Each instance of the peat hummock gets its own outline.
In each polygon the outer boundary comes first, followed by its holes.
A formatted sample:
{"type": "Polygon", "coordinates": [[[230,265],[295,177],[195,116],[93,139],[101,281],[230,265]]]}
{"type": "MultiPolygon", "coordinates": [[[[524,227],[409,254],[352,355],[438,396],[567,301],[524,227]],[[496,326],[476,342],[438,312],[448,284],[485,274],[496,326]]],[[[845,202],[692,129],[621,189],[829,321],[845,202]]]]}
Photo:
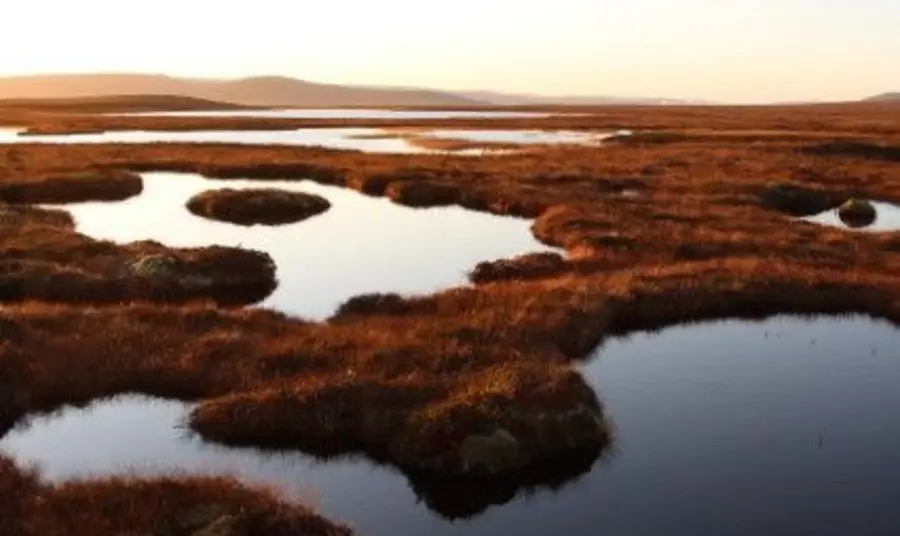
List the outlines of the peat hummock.
{"type": "Polygon", "coordinates": [[[209,299],[224,305],[238,305],[256,302],[271,294],[277,283],[275,267],[270,257],[262,252],[227,247],[169,248],[157,242],[147,241],[118,244],[92,239],[75,231],[72,217],[58,210],[7,205],[0,208],[0,301],[32,300],[104,304],[139,301],[175,303],[209,299]]]}
{"type": "Polygon", "coordinates": [[[245,189],[236,189],[225,188],[216,190],[208,190],[191,197],[185,205],[193,214],[207,218],[246,226],[258,224],[269,225],[277,225],[298,222],[327,211],[331,205],[326,199],[318,195],[267,188],[245,189]]]}
{"type": "Polygon", "coordinates": [[[120,201],[140,194],[143,187],[140,176],[131,172],[112,170],[114,171],[93,171],[73,173],[56,173],[34,176],[14,174],[4,178],[0,172],[0,201],[8,203],[72,203],[92,201],[120,201]]]}

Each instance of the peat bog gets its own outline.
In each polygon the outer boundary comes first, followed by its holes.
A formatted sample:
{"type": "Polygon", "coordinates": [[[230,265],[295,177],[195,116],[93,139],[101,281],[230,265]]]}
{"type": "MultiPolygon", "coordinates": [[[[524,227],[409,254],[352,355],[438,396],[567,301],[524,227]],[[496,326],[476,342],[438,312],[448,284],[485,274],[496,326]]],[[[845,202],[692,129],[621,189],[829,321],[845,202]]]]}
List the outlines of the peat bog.
{"type": "MultiPolygon", "coordinates": [[[[743,522],[749,531],[893,524],[890,508],[871,489],[888,485],[874,475],[896,471],[888,454],[900,445],[879,420],[893,403],[885,388],[869,389],[872,378],[894,378],[889,346],[900,318],[900,240],[893,232],[859,233],[795,220],[835,208],[848,198],[900,201],[899,163],[891,157],[900,143],[900,108],[885,103],[785,107],[615,107],[584,110],[584,115],[494,119],[429,119],[429,128],[514,128],[601,131],[632,129],[638,134],[608,139],[599,147],[545,146],[519,154],[486,156],[368,154],[299,147],[179,144],[20,144],[0,146],[0,182],[21,184],[19,198],[5,210],[0,244],[10,265],[4,269],[0,393],[7,428],[32,415],[125,393],[189,402],[185,424],[204,441],[239,447],[286,450],[324,457],[351,455],[400,471],[427,508],[447,518],[471,517],[470,534],[538,528],[584,533],[589,527],[657,534],[656,522],[685,523],[695,533],[743,522]],[[558,256],[526,250],[467,264],[475,284],[413,296],[376,291],[347,300],[327,322],[244,306],[272,293],[276,261],[265,252],[220,246],[178,248],[157,242],[115,243],[82,235],[59,209],[26,208],[22,203],[49,203],[34,185],[52,176],[58,204],[69,187],[58,178],[152,171],[190,173],[227,180],[305,179],[414,207],[456,207],[535,219],[531,231],[544,244],[566,250],[558,256]],[[840,326],[816,319],[806,347],[807,328],[787,321],[792,347],[764,337],[766,348],[751,345],[729,368],[711,360],[729,352],[716,345],[716,325],[670,326],[719,319],[761,319],[780,314],[864,315],[840,326]],[[807,425],[826,428],[821,444],[872,465],[814,464],[791,433],[807,425]],[[763,483],[702,473],[695,457],[721,469],[745,467],[765,477],[763,483]],[[793,509],[787,513],[767,497],[797,471],[793,509]],[[813,424],[817,411],[789,411],[793,397],[807,397],[800,409],[821,404],[825,415],[848,411],[852,418],[813,424]],[[668,342],[637,335],[636,350],[616,349],[625,334],[658,329],[679,334],[668,342]],[[701,506],[687,518],[673,519],[672,488],[701,506]],[[771,456],[751,460],[745,450],[767,436],[778,442],[771,456]],[[221,301],[253,280],[260,284],[233,304],[221,301]],[[763,407],[733,398],[774,392],[763,407]],[[801,506],[819,502],[836,505],[827,516],[801,506]],[[846,382],[837,383],[823,371],[806,373],[819,362],[846,382]],[[852,487],[828,486],[835,474],[856,483],[852,487]],[[220,301],[187,304],[193,297],[220,301]],[[673,348],[670,360],[654,357],[673,348]],[[686,488],[696,476],[704,485],[686,488]]],[[[342,530],[302,511],[273,506],[281,500],[237,481],[143,475],[109,481],[100,476],[75,484],[42,484],[10,465],[10,478],[52,489],[0,500],[12,531],[30,534],[33,519],[99,535],[146,528],[151,519],[177,523],[203,516],[176,509],[175,502],[219,506],[200,524],[231,523],[321,522],[313,533],[342,530]],[[41,518],[39,496],[60,497],[80,509],[41,518]],[[233,514],[232,504],[257,504],[252,521],[233,514]],[[114,524],[94,526],[101,508],[114,524]]],[[[33,115],[18,108],[6,123],[54,132],[106,125],[134,127],[237,124],[268,119],[33,115]]],[[[359,511],[361,529],[379,526],[363,510],[339,505],[322,513],[348,522],[359,511]]],[[[759,343],[758,329],[777,331],[778,319],[744,325],[759,343]]],[[[420,526],[452,531],[459,527],[422,515],[420,526]]],[[[296,225],[299,231],[338,212],[337,207],[296,225]]],[[[418,231],[440,249],[442,235],[425,228],[418,231]]],[[[371,492],[381,500],[406,502],[402,495],[371,492]]],[[[362,119],[349,126],[381,128],[362,119]]],[[[73,187],[72,202],[87,199],[73,187]]]]}

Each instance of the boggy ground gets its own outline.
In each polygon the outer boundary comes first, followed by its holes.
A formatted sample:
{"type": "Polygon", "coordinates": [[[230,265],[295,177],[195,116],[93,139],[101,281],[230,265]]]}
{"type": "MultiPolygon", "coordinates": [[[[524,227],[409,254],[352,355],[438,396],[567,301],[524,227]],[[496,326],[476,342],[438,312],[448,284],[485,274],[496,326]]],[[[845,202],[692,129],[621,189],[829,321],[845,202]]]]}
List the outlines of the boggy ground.
{"type": "MultiPolygon", "coordinates": [[[[536,256],[473,267],[474,286],[421,297],[375,296],[353,298],[327,323],[311,323],[267,311],[223,310],[208,306],[130,304],[92,308],[28,303],[3,307],[0,391],[8,425],[31,413],[126,391],[200,401],[189,422],[204,437],[227,444],[300,449],[324,455],[355,451],[402,468],[420,491],[436,489],[423,483],[448,476],[503,478],[579,452],[594,460],[612,440],[610,421],[594,393],[572,364],[611,336],[684,322],[727,317],[759,318],[780,313],[862,313],[900,323],[900,233],[860,234],[792,220],[795,215],[830,206],[849,196],[900,201],[900,107],[848,105],[791,109],[731,108],[641,110],[633,121],[667,130],[616,139],[599,148],[560,147],[476,159],[440,155],[392,156],[298,148],[166,145],[134,146],[20,146],[0,152],[19,151],[21,165],[37,174],[48,162],[73,174],[84,169],[193,171],[216,177],[304,178],[351,187],[413,206],[456,205],[497,213],[536,217],[534,235],[567,251],[567,257],[536,256]]],[[[628,118],[629,109],[613,108],[594,119],[578,118],[585,125],[607,126],[615,117],[628,118]]],[[[506,494],[455,507],[474,511],[506,494]]],[[[441,509],[459,497],[431,497],[430,506],[441,509]]]]}
{"type": "Polygon", "coordinates": [[[232,479],[179,477],[139,480],[122,477],[86,482],[77,481],[54,484],[43,483],[35,472],[18,467],[8,457],[0,456],[0,532],[5,536],[66,536],[75,534],[96,536],[145,535],[174,536],[250,536],[264,534],[268,536],[348,536],[349,528],[325,520],[303,506],[285,502],[272,490],[245,488],[232,479]]]}
{"type": "Polygon", "coordinates": [[[0,300],[7,302],[31,300],[88,303],[118,303],[138,300],[170,303],[209,299],[224,305],[237,305],[256,302],[268,296],[277,285],[276,268],[270,257],[262,252],[223,247],[175,249],[150,241],[121,244],[89,238],[76,232],[71,216],[62,210],[40,209],[25,205],[0,205],[0,300]]]}
{"type": "Polygon", "coordinates": [[[330,208],[330,202],[319,195],[268,188],[246,189],[236,189],[224,188],[204,191],[190,198],[186,203],[187,209],[196,215],[210,219],[229,222],[241,225],[252,225],[256,224],[277,225],[301,221],[322,213],[330,208]]]}

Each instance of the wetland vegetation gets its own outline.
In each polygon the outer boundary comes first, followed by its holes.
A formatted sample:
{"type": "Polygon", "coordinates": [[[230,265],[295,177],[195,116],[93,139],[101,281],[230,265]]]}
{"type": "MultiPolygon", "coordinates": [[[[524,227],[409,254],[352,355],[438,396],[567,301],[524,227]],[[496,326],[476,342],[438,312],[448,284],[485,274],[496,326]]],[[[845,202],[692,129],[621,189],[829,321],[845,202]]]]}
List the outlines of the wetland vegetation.
{"type": "MultiPolygon", "coordinates": [[[[448,154],[390,155],[302,147],[182,144],[51,144],[20,142],[0,146],[0,247],[4,265],[0,274],[0,406],[6,430],[34,415],[123,394],[141,394],[193,403],[186,424],[204,440],[228,446],[300,451],[318,457],[357,456],[400,471],[430,507],[448,517],[472,516],[529,490],[561,488],[593,469],[617,443],[616,415],[580,364],[625,335],[707,320],[761,319],[780,314],[856,314],[900,324],[900,237],[891,231],[861,233],[804,220],[809,216],[837,209],[850,198],[900,202],[900,107],[884,103],[767,107],[581,107],[576,114],[534,117],[409,119],[212,117],[84,114],[0,106],[0,123],[53,133],[124,129],[248,129],[411,126],[604,132],[632,128],[632,135],[609,138],[600,146],[558,145],[474,158],[448,154]],[[156,242],[115,243],[84,236],[64,208],[35,205],[118,200],[141,194],[141,172],[189,172],[220,179],[311,180],[418,208],[449,206],[533,219],[533,236],[559,253],[534,252],[507,259],[487,258],[469,267],[471,284],[424,294],[371,293],[350,298],[326,322],[253,306],[277,288],[276,262],[265,252],[222,246],[179,248],[156,242]]],[[[47,483],[5,458],[2,483],[25,492],[0,494],[4,535],[172,530],[172,534],[198,534],[212,524],[228,523],[228,534],[304,534],[341,534],[347,530],[269,492],[232,480],[188,476],[96,478],[70,483],[47,483]],[[203,509],[205,521],[192,529],[158,527],[196,517],[189,508],[203,509]]],[[[310,225],[330,212],[296,225],[310,225]]]]}

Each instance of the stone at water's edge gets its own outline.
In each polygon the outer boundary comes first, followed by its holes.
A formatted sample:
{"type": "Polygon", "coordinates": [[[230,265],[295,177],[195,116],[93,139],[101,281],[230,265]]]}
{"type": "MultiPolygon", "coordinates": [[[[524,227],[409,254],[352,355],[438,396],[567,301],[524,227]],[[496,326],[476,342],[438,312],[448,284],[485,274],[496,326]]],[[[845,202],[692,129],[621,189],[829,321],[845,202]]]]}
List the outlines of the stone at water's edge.
{"type": "Polygon", "coordinates": [[[461,459],[463,471],[468,472],[477,467],[481,468],[487,472],[494,473],[500,471],[518,457],[519,443],[514,436],[506,430],[501,428],[488,435],[472,434],[465,438],[460,445],[459,455],[461,459]]]}
{"type": "Polygon", "coordinates": [[[132,272],[136,275],[142,277],[152,277],[171,276],[175,274],[180,264],[177,258],[168,255],[158,254],[154,254],[141,257],[130,265],[132,272]]]}
{"type": "Polygon", "coordinates": [[[470,434],[460,442],[457,453],[457,472],[462,475],[497,475],[516,472],[525,468],[563,458],[572,452],[606,446],[610,439],[608,428],[600,414],[585,405],[566,412],[542,412],[515,415],[507,427],[497,427],[489,434],[470,434]]]}
{"type": "Polygon", "coordinates": [[[843,222],[851,227],[863,227],[872,224],[875,220],[877,216],[876,210],[870,201],[860,200],[851,198],[841,205],[838,209],[838,215],[843,222]]]}

